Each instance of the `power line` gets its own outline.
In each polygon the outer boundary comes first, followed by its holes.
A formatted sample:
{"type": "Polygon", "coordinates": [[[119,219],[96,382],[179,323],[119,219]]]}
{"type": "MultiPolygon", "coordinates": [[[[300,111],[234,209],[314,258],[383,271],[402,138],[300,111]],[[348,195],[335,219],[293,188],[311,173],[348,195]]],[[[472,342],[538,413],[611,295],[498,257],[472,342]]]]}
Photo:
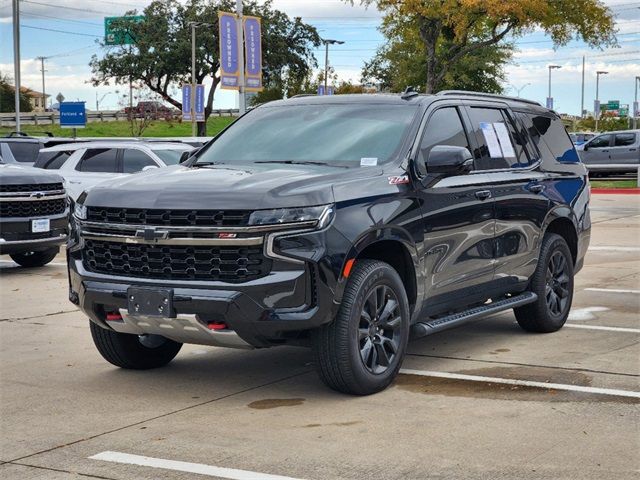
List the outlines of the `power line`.
{"type": "Polygon", "coordinates": [[[104,37],[101,35],[94,35],[77,32],[71,32],[63,30],[53,29],[41,27],[32,26],[28,25],[21,25],[21,28],[33,29],[38,30],[48,31],[72,35],[89,37],[98,39],[104,37]]]}
{"type": "Polygon", "coordinates": [[[113,12],[109,12],[94,10],[86,8],[82,8],[59,5],[31,0],[19,0],[23,3],[26,3],[43,6],[59,9],[63,9],[83,12],[87,12],[96,13],[102,15],[112,15],[113,12]]]}
{"type": "Polygon", "coordinates": [[[61,21],[73,23],[82,24],[93,26],[97,26],[102,27],[103,25],[99,23],[95,22],[91,22],[71,19],[67,19],[60,17],[38,13],[25,12],[23,11],[20,15],[25,15],[31,17],[38,17],[59,20],[57,21],[61,21]]]}

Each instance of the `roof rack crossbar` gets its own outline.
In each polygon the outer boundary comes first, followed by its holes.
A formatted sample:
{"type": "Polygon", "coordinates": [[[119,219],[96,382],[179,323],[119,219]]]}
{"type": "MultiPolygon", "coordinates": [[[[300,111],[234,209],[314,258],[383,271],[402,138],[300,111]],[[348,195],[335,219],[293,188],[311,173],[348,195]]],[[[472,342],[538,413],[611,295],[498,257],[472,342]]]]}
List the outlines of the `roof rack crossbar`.
{"type": "Polygon", "coordinates": [[[497,94],[477,92],[461,90],[443,90],[435,94],[438,95],[462,95],[478,97],[485,97],[499,99],[503,99],[517,101],[534,105],[538,106],[542,106],[540,103],[532,100],[524,99],[519,97],[515,97],[497,94]]]}

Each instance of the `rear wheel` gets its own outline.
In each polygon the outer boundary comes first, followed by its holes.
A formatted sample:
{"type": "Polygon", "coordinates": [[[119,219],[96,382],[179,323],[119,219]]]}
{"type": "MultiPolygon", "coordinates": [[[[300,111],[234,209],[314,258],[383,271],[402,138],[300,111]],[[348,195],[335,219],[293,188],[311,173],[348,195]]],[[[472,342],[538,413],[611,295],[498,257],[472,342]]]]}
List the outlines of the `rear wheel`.
{"type": "Polygon", "coordinates": [[[531,332],[547,333],[559,330],[565,323],[571,307],[573,294],[574,278],[572,255],[564,238],[556,234],[546,234],[543,240],[541,252],[536,270],[530,282],[530,290],[539,296],[536,302],[514,309],[517,321],[522,328],[531,332]]]}
{"type": "Polygon", "coordinates": [[[121,333],[105,329],[90,321],[91,334],[95,345],[102,356],[109,362],[118,367],[129,369],[150,369],[165,366],[175,357],[181,348],[182,344],[158,335],[137,335],[121,333]]]}
{"type": "Polygon", "coordinates": [[[350,275],[337,316],[333,322],[316,332],[314,349],[319,377],[331,388],[348,394],[367,395],[381,391],[391,383],[399,371],[405,353],[409,332],[409,310],[407,296],[402,282],[397,272],[389,264],[374,260],[359,260],[350,275]]]}
{"type": "Polygon", "coordinates": [[[59,252],[59,248],[56,247],[45,250],[29,252],[15,253],[10,255],[13,261],[21,266],[30,268],[43,266],[51,262],[59,252]]]}

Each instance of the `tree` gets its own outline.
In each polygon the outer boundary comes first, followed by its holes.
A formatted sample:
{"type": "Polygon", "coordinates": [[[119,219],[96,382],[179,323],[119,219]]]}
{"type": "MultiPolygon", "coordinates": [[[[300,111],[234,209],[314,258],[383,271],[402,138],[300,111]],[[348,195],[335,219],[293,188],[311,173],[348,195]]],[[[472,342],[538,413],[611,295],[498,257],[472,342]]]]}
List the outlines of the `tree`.
{"type": "Polygon", "coordinates": [[[425,92],[432,93],[442,88],[447,76],[462,58],[473,56],[484,48],[500,44],[510,35],[519,36],[536,29],[540,29],[550,36],[555,46],[565,45],[574,38],[582,40],[592,47],[612,46],[616,44],[613,13],[598,0],[555,0],[551,1],[527,0],[359,0],[364,5],[375,4],[380,11],[384,12],[386,18],[399,18],[411,24],[424,48],[425,92]]]}
{"type": "MultiPolygon", "coordinates": [[[[11,77],[0,72],[0,113],[6,113],[15,112],[15,88],[13,84],[13,80],[11,77]]],[[[32,112],[32,107],[29,98],[24,92],[20,92],[20,112],[32,112]]]]}
{"type": "MultiPolygon", "coordinates": [[[[191,30],[189,23],[193,21],[206,23],[197,29],[196,78],[197,83],[210,82],[205,104],[205,119],[209,119],[213,106],[215,93],[219,83],[218,11],[235,11],[235,0],[189,0],[184,3],[177,0],[155,0],[143,10],[144,20],[122,19],[111,24],[116,29],[129,32],[136,44],[110,47],[103,58],[93,57],[90,64],[93,72],[92,81],[94,85],[105,85],[112,81],[118,84],[127,84],[130,79],[140,82],[147,88],[175,107],[182,109],[181,101],[172,94],[172,86],[191,82],[191,30]]],[[[283,12],[273,9],[271,0],[260,3],[256,0],[244,1],[244,14],[262,17],[263,41],[263,72],[264,84],[267,89],[280,88],[285,69],[291,79],[304,79],[317,64],[312,50],[321,43],[316,28],[303,23],[300,18],[291,19],[283,12]]],[[[199,135],[206,135],[206,121],[199,124],[199,135]]],[[[127,15],[136,15],[135,10],[127,15]]]]}
{"type": "MultiPolygon", "coordinates": [[[[426,48],[419,35],[416,21],[396,16],[388,16],[384,19],[381,29],[387,40],[377,51],[373,59],[365,64],[362,73],[362,82],[367,83],[375,83],[384,90],[403,91],[408,85],[424,91],[427,83],[427,61],[426,48]]],[[[465,55],[452,64],[442,79],[439,89],[454,89],[480,91],[492,93],[501,93],[505,75],[503,67],[511,59],[513,47],[509,42],[480,48],[472,55],[465,55]]],[[[452,39],[443,35],[436,48],[438,55],[443,55],[451,46],[452,39]]]]}

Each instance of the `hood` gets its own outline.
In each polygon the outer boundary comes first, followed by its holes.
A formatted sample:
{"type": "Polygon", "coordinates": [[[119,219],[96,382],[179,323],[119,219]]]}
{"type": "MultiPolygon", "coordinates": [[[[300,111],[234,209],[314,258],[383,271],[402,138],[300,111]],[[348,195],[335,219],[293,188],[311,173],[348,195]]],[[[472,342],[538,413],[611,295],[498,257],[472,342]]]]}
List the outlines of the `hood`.
{"type": "Polygon", "coordinates": [[[17,164],[6,164],[2,163],[0,166],[0,184],[5,185],[31,184],[54,183],[59,183],[63,182],[62,177],[49,171],[17,164]]]}
{"type": "Polygon", "coordinates": [[[349,169],[323,166],[267,164],[252,164],[245,166],[234,166],[224,165],[196,168],[191,168],[178,165],[141,173],[101,183],[90,189],[84,201],[84,205],[123,208],[196,209],[226,209],[249,210],[321,205],[334,202],[332,187],[335,183],[382,175],[381,169],[373,167],[349,169]]]}

